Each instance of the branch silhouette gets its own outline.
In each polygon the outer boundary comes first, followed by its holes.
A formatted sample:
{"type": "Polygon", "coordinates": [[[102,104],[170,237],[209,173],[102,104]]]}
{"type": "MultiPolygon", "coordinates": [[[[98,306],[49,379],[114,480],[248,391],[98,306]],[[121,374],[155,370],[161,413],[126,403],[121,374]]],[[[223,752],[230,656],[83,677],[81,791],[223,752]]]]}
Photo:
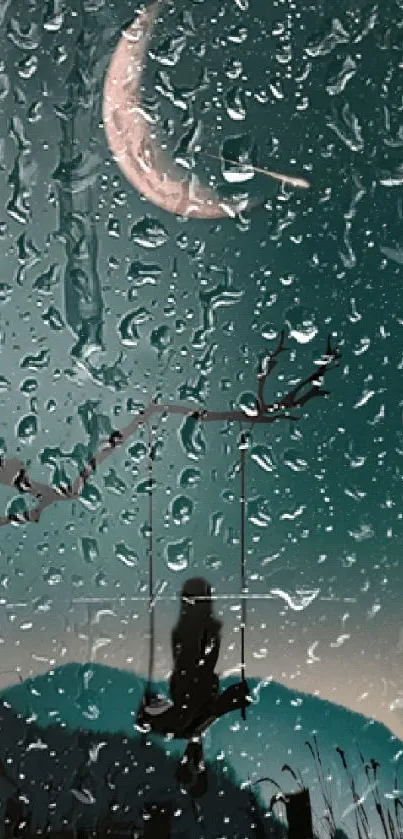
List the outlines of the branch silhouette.
{"type": "Polygon", "coordinates": [[[37,499],[38,503],[34,508],[21,514],[12,514],[0,517],[0,526],[15,523],[38,522],[43,511],[55,503],[62,501],[73,501],[79,499],[85,484],[106,459],[110,457],[116,449],[124,445],[133,435],[139,426],[146,423],[153,414],[176,414],[186,417],[192,417],[201,422],[232,421],[254,424],[270,424],[281,419],[297,421],[301,418],[292,412],[302,407],[314,397],[327,396],[330,392],[322,387],[325,373],[337,367],[341,354],[337,348],[332,348],[329,335],[326,352],[315,370],[308,376],[300,381],[285,395],[276,402],[266,403],[264,396],[265,384],[278,362],[278,356],[288,349],[284,346],[285,334],[282,329],[277,348],[265,356],[260,367],[255,410],[249,413],[243,410],[210,411],[205,409],[195,410],[184,406],[151,402],[145,410],[138,413],[126,427],[113,431],[108,440],[102,443],[72,484],[58,488],[29,479],[25,465],[17,458],[0,458],[0,482],[24,494],[28,494],[37,499]]]}

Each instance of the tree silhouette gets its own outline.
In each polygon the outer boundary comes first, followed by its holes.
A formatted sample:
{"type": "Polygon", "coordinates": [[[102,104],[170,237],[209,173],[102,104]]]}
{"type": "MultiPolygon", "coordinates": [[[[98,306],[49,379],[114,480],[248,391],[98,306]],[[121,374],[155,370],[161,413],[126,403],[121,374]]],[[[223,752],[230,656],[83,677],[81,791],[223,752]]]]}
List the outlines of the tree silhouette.
{"type": "Polygon", "coordinates": [[[105,444],[101,445],[90,458],[73,483],[63,487],[55,487],[29,479],[25,465],[17,458],[1,458],[0,463],[0,482],[24,494],[28,494],[37,499],[38,503],[34,508],[21,514],[12,514],[0,517],[0,526],[15,523],[38,522],[43,511],[48,507],[60,501],[73,501],[79,498],[86,483],[99,466],[119,448],[124,445],[140,426],[146,423],[155,414],[163,415],[176,414],[203,423],[221,421],[232,421],[254,425],[261,424],[266,425],[281,420],[298,421],[301,417],[293,413],[315,397],[326,396],[331,392],[322,387],[325,373],[337,366],[341,355],[338,348],[333,348],[329,336],[325,355],[319,361],[316,369],[309,375],[302,379],[283,396],[273,403],[266,402],[264,393],[266,383],[278,362],[278,356],[288,349],[284,346],[285,334],[282,329],[277,348],[264,356],[259,369],[255,409],[251,414],[242,409],[215,411],[204,409],[195,410],[181,405],[168,404],[151,401],[147,408],[139,412],[126,427],[119,430],[113,430],[105,444]]]}

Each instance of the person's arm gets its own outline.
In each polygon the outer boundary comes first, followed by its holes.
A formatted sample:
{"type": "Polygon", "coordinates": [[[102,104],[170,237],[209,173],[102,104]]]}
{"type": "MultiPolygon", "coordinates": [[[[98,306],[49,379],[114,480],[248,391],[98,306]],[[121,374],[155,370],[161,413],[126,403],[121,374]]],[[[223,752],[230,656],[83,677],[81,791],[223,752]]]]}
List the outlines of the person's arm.
{"type": "Polygon", "coordinates": [[[174,672],[181,675],[185,682],[187,675],[192,675],[201,655],[202,650],[201,635],[191,631],[181,634],[174,628],[171,638],[174,667],[174,672]]]}
{"type": "Polygon", "coordinates": [[[221,638],[220,629],[214,630],[208,629],[203,633],[202,641],[201,658],[203,662],[202,667],[206,670],[213,672],[217,663],[220,650],[221,638]]]}

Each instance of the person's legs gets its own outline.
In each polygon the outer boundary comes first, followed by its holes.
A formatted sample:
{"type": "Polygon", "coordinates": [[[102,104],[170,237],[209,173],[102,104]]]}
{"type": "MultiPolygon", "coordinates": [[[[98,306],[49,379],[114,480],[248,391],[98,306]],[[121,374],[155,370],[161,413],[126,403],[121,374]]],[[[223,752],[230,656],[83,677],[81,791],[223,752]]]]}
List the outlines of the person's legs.
{"type": "Polygon", "coordinates": [[[208,786],[207,768],[206,767],[204,761],[203,747],[201,738],[195,743],[194,756],[194,763],[196,770],[196,778],[195,782],[190,789],[190,794],[194,797],[199,797],[203,795],[207,792],[208,786]]]}
{"type": "Polygon", "coordinates": [[[184,754],[177,768],[176,775],[178,782],[185,785],[189,785],[193,779],[195,771],[195,782],[190,789],[190,793],[196,797],[203,795],[207,790],[207,771],[204,762],[203,746],[201,737],[194,737],[188,744],[184,754]]]}
{"type": "Polygon", "coordinates": [[[199,748],[197,742],[193,739],[189,741],[183,756],[179,763],[176,774],[177,779],[180,783],[187,784],[191,782],[193,775],[193,769],[196,769],[199,756],[199,748]]]}
{"type": "Polygon", "coordinates": [[[195,783],[191,787],[189,791],[191,796],[195,798],[201,797],[207,793],[208,789],[208,782],[207,771],[202,771],[204,772],[198,774],[195,783]]]}
{"type": "Polygon", "coordinates": [[[192,756],[193,764],[197,770],[203,760],[203,749],[201,736],[193,740],[192,743],[193,748],[192,751],[192,756]]]}

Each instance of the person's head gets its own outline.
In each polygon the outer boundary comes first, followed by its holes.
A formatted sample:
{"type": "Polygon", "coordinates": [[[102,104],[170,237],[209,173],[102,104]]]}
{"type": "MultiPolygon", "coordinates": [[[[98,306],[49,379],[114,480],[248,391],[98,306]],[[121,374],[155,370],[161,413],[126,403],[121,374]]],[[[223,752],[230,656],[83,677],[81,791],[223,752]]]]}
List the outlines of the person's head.
{"type": "Polygon", "coordinates": [[[199,577],[194,577],[187,580],[182,587],[181,596],[181,616],[185,616],[194,617],[197,621],[204,617],[208,617],[212,616],[212,610],[211,587],[206,579],[199,577]]]}

